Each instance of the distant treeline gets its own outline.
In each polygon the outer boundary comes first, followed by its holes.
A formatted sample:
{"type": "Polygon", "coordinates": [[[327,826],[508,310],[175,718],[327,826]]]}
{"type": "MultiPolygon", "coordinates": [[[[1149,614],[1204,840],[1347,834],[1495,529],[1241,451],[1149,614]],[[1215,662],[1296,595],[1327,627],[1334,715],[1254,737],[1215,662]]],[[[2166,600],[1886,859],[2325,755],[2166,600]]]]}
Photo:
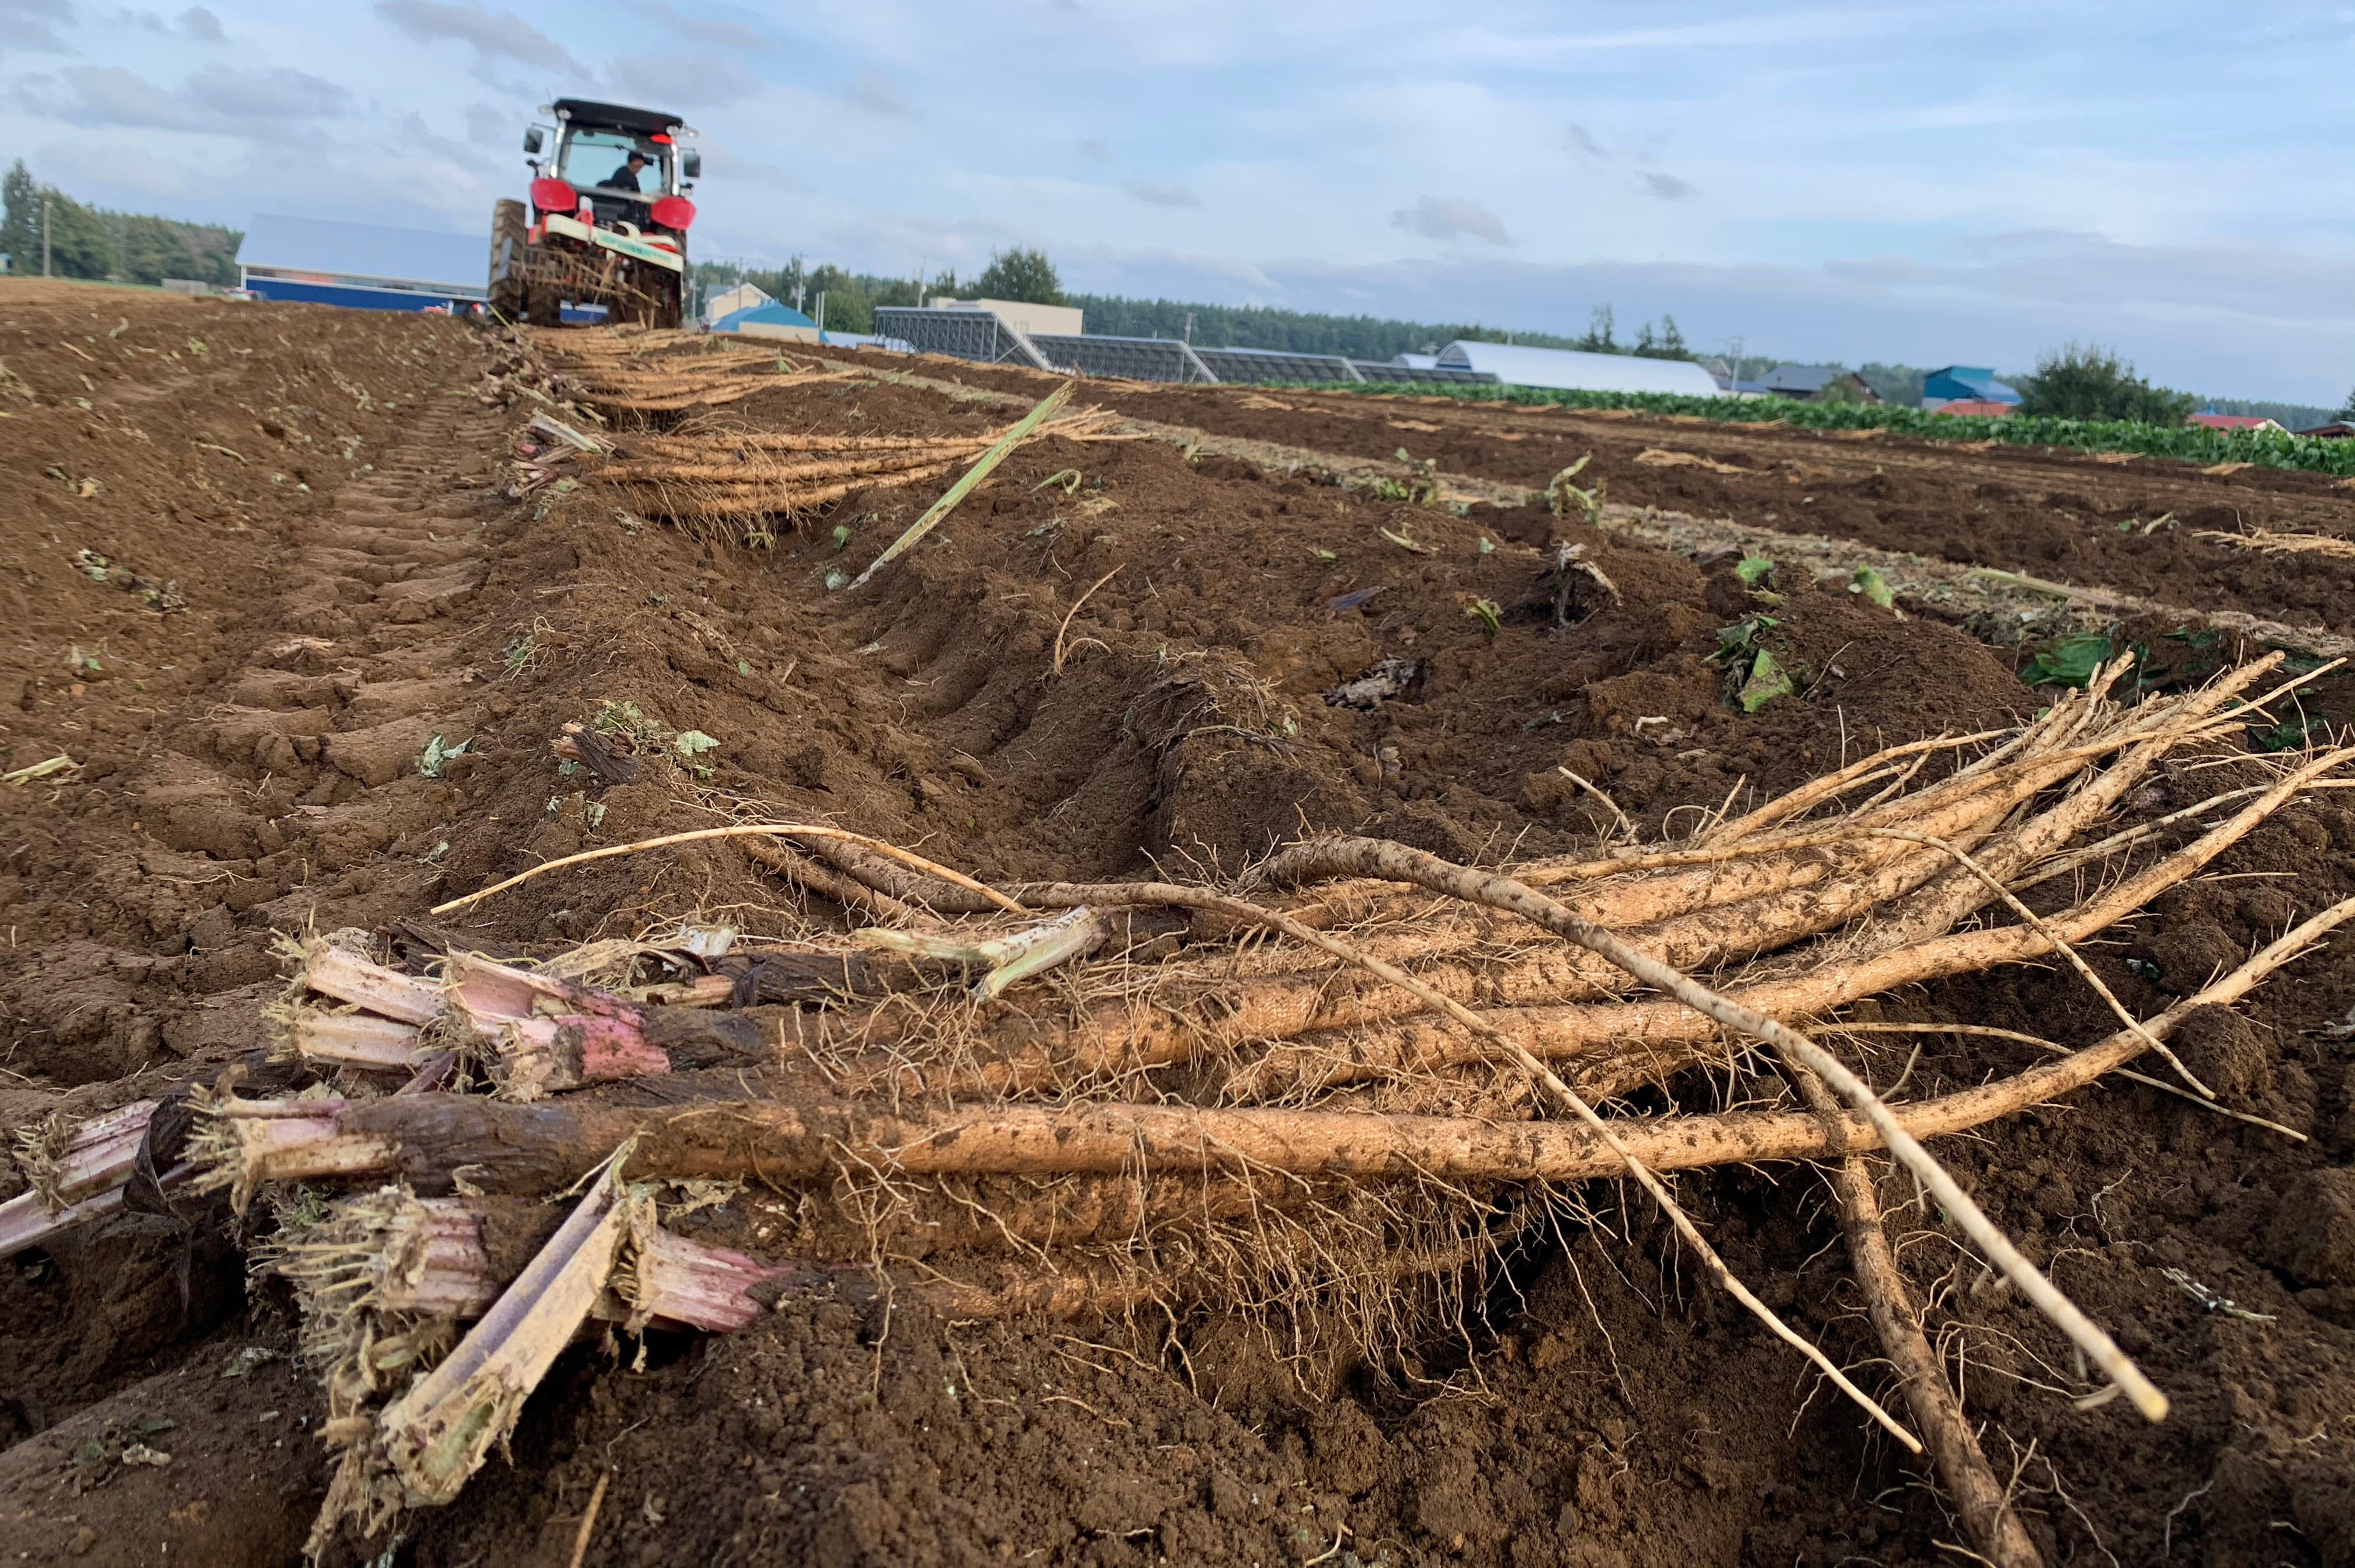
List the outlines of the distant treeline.
{"type": "MultiPolygon", "coordinates": [[[[1403,353],[1429,354],[1457,339],[1707,362],[1753,381],[1784,360],[1759,355],[1710,360],[1689,347],[1673,316],[1666,314],[1622,339],[1610,304],[1593,307],[1586,333],[1576,336],[1503,329],[1470,323],[1445,324],[1103,294],[1064,293],[1050,259],[1038,251],[1018,249],[997,253],[980,275],[963,281],[951,270],[928,280],[853,272],[829,264],[812,267],[798,256],[785,268],[762,271],[730,262],[698,262],[694,272],[708,293],[745,282],[815,316],[824,294],[823,325],[844,332],[871,333],[877,307],[921,305],[933,296],[987,297],[1082,307],[1087,331],[1094,335],[1187,339],[1203,347],[1236,347],[1388,361],[1403,353]]],[[[2173,426],[2194,406],[2272,418],[2292,430],[2318,424],[2333,416],[2321,408],[2252,400],[2200,399],[2144,382],[2113,353],[2073,344],[2041,357],[2036,371],[1999,376],[2027,397],[2020,412],[2078,420],[2122,420],[2173,426]]],[[[1929,368],[1870,361],[1854,372],[1886,405],[1918,410],[1929,368]]]]}
{"type": "Polygon", "coordinates": [[[1468,324],[1420,323],[1366,315],[1339,315],[1262,306],[1229,306],[1170,300],[1062,292],[1036,253],[1008,252],[976,278],[961,281],[953,270],[926,280],[852,272],[830,264],[811,266],[798,257],[784,268],[764,270],[730,262],[698,262],[695,273],[709,293],[746,283],[815,316],[823,292],[827,328],[856,333],[870,332],[875,307],[918,305],[935,296],[1015,298],[1081,307],[1089,334],[1182,339],[1208,347],[1238,347],[1388,361],[1401,353],[1433,353],[1456,338],[1678,359],[1695,358],[1672,315],[1639,326],[1631,341],[1619,339],[1612,307],[1597,307],[1586,334],[1576,337],[1468,324]],[[995,283],[1021,279],[1032,286],[998,291],[995,283]]]}
{"type": "Polygon", "coordinates": [[[5,218],[0,219],[0,253],[9,254],[14,273],[40,275],[43,257],[43,200],[48,198],[48,270],[56,276],[150,284],[173,277],[232,287],[240,282],[235,258],[242,234],[229,228],[89,207],[51,187],[40,186],[19,158],[0,182],[0,197],[5,197],[5,218]]]}

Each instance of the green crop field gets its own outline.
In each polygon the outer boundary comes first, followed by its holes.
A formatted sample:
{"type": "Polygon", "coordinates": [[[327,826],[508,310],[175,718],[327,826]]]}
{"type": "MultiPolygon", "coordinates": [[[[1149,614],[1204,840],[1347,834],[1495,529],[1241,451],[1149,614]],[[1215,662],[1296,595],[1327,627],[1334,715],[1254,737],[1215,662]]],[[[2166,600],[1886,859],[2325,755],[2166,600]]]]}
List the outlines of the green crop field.
{"type": "Polygon", "coordinates": [[[1326,389],[1362,394],[1443,395],[1470,400],[1694,416],[1719,422],[1757,423],[1833,430],[1881,429],[1930,439],[2125,453],[2208,464],[2234,462],[2335,475],[2355,475],[2355,440],[2302,437],[2278,431],[2216,431],[2200,427],[2021,417],[1955,416],[1890,405],[1818,404],[1779,399],[1710,398],[1673,394],[1600,392],[1489,385],[1415,383],[1328,383],[1326,389]]]}

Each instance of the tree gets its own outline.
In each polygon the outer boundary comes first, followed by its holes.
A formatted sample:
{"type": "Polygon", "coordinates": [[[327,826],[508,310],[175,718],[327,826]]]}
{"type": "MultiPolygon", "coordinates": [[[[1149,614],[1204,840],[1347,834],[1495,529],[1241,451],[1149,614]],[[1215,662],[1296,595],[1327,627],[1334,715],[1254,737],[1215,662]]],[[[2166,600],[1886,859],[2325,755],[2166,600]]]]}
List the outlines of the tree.
{"type": "Polygon", "coordinates": [[[5,201],[5,219],[0,219],[0,251],[12,255],[12,269],[17,273],[37,275],[40,268],[40,205],[38,186],[21,158],[15,162],[0,183],[0,201],[5,201]]]}
{"type": "Polygon", "coordinates": [[[2355,421],[2355,389],[2350,389],[2345,402],[2335,416],[2338,421],[2355,421]]]}
{"type": "Polygon", "coordinates": [[[1056,270],[1043,251],[1018,248],[993,254],[991,261],[972,285],[977,297],[1053,305],[1066,303],[1056,270]]]}
{"type": "Polygon", "coordinates": [[[2159,425],[2179,425],[2196,404],[2193,396],[2157,387],[2136,375],[2132,365],[2099,345],[2080,345],[2073,341],[2039,357],[2035,372],[2022,380],[2019,415],[2126,421],[2159,425]]]}
{"type": "Polygon", "coordinates": [[[1819,404],[1861,405],[1867,402],[1870,395],[1858,378],[1849,374],[1842,374],[1825,383],[1808,400],[1819,404]]]}
{"type": "Polygon", "coordinates": [[[1586,352],[1618,353],[1624,352],[1614,337],[1614,314],[1612,305],[1605,304],[1594,307],[1591,315],[1589,331],[1573,344],[1576,348],[1586,352]]]}
{"type": "Polygon", "coordinates": [[[1657,334],[1648,321],[1640,327],[1633,352],[1636,356],[1664,359],[1689,360],[1692,356],[1672,315],[1664,313],[1657,334]]]}

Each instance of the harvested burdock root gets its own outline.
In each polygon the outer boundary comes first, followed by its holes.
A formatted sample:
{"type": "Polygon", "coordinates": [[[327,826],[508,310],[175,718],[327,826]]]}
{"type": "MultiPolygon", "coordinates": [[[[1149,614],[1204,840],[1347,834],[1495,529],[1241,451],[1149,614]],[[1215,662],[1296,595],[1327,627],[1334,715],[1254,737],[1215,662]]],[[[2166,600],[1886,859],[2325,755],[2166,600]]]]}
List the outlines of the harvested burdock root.
{"type": "MultiPolygon", "coordinates": [[[[308,987],[432,1042],[462,1042],[497,1094],[441,1090],[297,1100],[217,1097],[201,1137],[206,1185],[250,1199],[285,1183],[398,1182],[420,1211],[483,1234],[488,1203],[565,1193],[610,1157],[627,1180],[745,1182],[798,1207],[788,1278],[846,1290],[844,1268],[921,1260],[942,1300],[1058,1311],[1346,1296],[1372,1343],[1401,1286],[1490,1256],[1514,1224],[1555,1211],[1560,1185],[1625,1175],[1640,1182],[1721,1282],[1804,1354],[1822,1355],[1733,1278],[1656,1173],[1888,1149],[1955,1219],[1966,1240],[2154,1420],[2166,1396],[2007,1240],[1923,1146],[2088,1084],[2163,1043],[2190,1008],[2234,1000],[2355,910],[2329,910],[2179,1006],[2054,1061],[1934,1100],[1886,1103],[1806,1029],[1812,1020],[1896,986],[2059,958],[2183,882],[2352,759],[2355,750],[2235,759],[2266,774],[2172,840],[2109,821],[2157,767],[2189,748],[2227,746],[2270,695],[2227,712],[2275,667],[2264,659],[2195,692],[2123,708],[2108,698],[2121,664],[2014,732],[1894,749],[1689,839],[1488,872],[1377,840],[1311,840],[1282,851],[1231,889],[1146,882],[993,886],[826,823],[741,823],[559,859],[442,907],[442,914],[585,862],[729,837],[774,848],[763,862],[886,928],[712,959],[654,949],[553,955],[530,967],[446,953],[421,977],[330,943],[308,987]],[[1782,1108],[1644,1117],[1604,1115],[1604,1097],[1726,1063],[1730,1036],[1808,1093],[1782,1108]],[[2083,874],[2082,897],[2033,913],[2018,897],[2059,868],[2083,874]],[[737,1051],[696,1056],[667,1044],[687,1019],[737,1051]],[[640,958],[686,978],[641,986],[640,958]],[[709,1005],[669,1008],[638,998],[656,991],[709,1005]]],[[[507,1417],[446,1378],[400,1396],[369,1452],[411,1501],[446,1494],[460,1471],[436,1458],[434,1422],[507,1417]]],[[[362,1072],[408,1065],[401,1036],[346,1024],[362,1072]]],[[[1951,1403],[1908,1394],[1955,1477],[1951,1403]]],[[[1909,1446],[1918,1441],[1860,1390],[1842,1390],[1909,1446]]],[[[393,1349],[421,1362],[452,1341],[446,1314],[432,1343],[393,1349]]],[[[467,1255],[474,1303],[503,1273],[467,1255]]],[[[476,1335],[539,1275],[525,1268],[476,1335]]],[[[2001,1522],[1975,1498],[1974,1530],[2001,1522]]]]}
{"type": "Polygon", "coordinates": [[[117,1210],[158,1102],[144,1099],[80,1121],[55,1116],[21,1136],[16,1162],[31,1185],[28,1190],[0,1205],[0,1259],[40,1243],[57,1232],[117,1210]]]}
{"type": "Polygon", "coordinates": [[[668,1233],[657,1224],[652,1193],[623,1185],[616,1165],[595,1173],[587,1193],[560,1222],[510,1204],[417,1200],[393,1189],[343,1202],[316,1222],[286,1225],[269,1251],[270,1264],[295,1284],[304,1307],[304,1352],[328,1380],[330,1417],[323,1435],[345,1452],[311,1541],[315,1554],[347,1516],[371,1534],[402,1505],[447,1503],[511,1431],[526,1400],[560,1352],[596,1317],[640,1333],[650,1325],[726,1332],[752,1321],[761,1308],[749,1291],[786,1270],[668,1233]],[[371,1407],[414,1366],[427,1369],[379,1411],[371,1407]],[[527,1262],[509,1261],[535,1239],[527,1262]],[[480,1319],[460,1338],[460,1320],[480,1319]]]}

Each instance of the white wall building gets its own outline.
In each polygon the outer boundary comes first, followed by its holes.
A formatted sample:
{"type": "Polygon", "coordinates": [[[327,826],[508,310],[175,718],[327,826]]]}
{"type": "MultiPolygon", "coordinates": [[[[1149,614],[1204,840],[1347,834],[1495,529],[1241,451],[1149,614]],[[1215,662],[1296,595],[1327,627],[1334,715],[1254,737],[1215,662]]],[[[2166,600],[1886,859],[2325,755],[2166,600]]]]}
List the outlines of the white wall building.
{"type": "Polygon", "coordinates": [[[1027,335],[1079,336],[1082,331],[1083,312],[1079,308],[991,299],[963,300],[938,295],[928,302],[930,308],[940,310],[984,310],[993,313],[1004,323],[1027,335]]]}
{"type": "Polygon", "coordinates": [[[1661,359],[1463,340],[1449,343],[1436,357],[1435,366],[1493,374],[1501,383],[1539,388],[1636,393],[1666,393],[1706,397],[1721,396],[1721,389],[1708,370],[1692,361],[1661,359]]]}

